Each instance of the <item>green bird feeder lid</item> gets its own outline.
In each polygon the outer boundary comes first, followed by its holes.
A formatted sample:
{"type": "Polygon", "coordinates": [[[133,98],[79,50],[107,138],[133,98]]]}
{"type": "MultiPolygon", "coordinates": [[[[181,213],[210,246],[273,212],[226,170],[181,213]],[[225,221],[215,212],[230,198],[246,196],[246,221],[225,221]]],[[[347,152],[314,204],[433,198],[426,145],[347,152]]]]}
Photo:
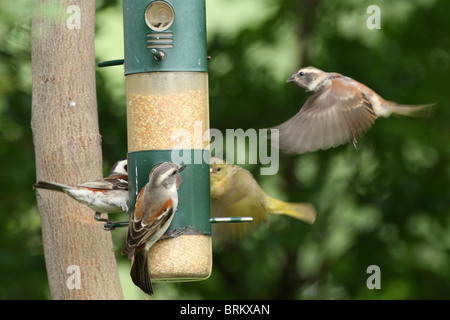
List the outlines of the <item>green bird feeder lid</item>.
{"type": "Polygon", "coordinates": [[[125,60],[125,75],[136,73],[151,72],[178,71],[207,72],[205,0],[169,0],[165,1],[157,0],[123,0],[125,60]]]}

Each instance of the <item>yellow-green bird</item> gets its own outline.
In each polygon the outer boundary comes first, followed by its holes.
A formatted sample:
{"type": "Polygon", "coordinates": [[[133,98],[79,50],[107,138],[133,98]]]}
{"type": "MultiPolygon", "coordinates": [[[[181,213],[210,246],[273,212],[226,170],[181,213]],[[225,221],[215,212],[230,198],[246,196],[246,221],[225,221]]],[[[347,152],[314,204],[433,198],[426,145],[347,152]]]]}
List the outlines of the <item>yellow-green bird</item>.
{"type": "Polygon", "coordinates": [[[229,223],[217,225],[213,225],[213,235],[230,241],[238,239],[242,236],[246,235],[263,224],[268,224],[270,214],[282,214],[287,215],[311,224],[315,222],[316,214],[314,206],[309,203],[288,203],[268,196],[260,187],[250,172],[238,166],[225,163],[223,160],[216,158],[211,158],[210,172],[211,194],[211,216],[216,217],[253,217],[253,222],[237,223],[229,223]]]}

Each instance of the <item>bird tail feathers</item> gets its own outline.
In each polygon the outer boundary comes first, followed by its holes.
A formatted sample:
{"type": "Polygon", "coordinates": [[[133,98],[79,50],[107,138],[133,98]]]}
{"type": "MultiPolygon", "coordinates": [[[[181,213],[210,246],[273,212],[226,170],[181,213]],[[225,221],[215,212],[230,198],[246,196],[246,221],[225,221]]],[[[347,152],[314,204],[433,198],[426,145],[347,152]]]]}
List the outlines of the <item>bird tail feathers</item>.
{"type": "Polygon", "coordinates": [[[150,275],[148,268],[148,251],[144,249],[135,250],[135,253],[130,274],[134,284],[147,294],[149,295],[153,295],[153,290],[150,275]]]}
{"type": "Polygon", "coordinates": [[[38,188],[63,192],[65,188],[69,188],[69,186],[62,184],[54,182],[39,181],[33,186],[36,190],[38,188]]]}
{"type": "Polygon", "coordinates": [[[289,203],[273,198],[269,198],[269,210],[270,214],[284,214],[311,224],[313,224],[316,218],[316,211],[313,205],[309,203],[289,203]]]}
{"type": "Polygon", "coordinates": [[[433,115],[434,108],[435,103],[430,104],[416,105],[401,105],[394,102],[392,102],[388,101],[387,107],[390,112],[395,114],[404,116],[421,117],[432,117],[433,115]]]}

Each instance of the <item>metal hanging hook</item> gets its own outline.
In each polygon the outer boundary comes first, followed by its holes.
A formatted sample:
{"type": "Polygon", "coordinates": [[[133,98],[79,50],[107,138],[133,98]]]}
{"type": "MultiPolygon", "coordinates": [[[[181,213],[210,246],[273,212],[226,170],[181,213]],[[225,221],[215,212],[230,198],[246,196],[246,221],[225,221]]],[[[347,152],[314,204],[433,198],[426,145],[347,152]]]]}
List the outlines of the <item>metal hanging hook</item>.
{"type": "Polygon", "coordinates": [[[164,51],[155,49],[153,49],[150,51],[152,55],[153,55],[156,60],[160,61],[164,59],[165,59],[166,55],[166,53],[164,51]]]}

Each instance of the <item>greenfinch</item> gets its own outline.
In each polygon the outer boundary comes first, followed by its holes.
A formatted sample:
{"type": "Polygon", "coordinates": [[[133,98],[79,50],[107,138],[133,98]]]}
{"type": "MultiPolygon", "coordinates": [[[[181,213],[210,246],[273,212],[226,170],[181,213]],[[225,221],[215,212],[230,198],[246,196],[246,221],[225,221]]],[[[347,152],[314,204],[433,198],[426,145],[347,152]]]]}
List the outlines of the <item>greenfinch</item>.
{"type": "Polygon", "coordinates": [[[210,172],[211,194],[211,217],[253,217],[253,222],[232,223],[213,225],[213,236],[226,239],[231,242],[244,236],[255,230],[263,224],[268,224],[270,215],[284,214],[311,224],[315,222],[316,214],[314,206],[309,203],[288,203],[268,196],[260,187],[250,172],[236,165],[227,164],[223,160],[216,158],[211,158],[210,172]]]}

